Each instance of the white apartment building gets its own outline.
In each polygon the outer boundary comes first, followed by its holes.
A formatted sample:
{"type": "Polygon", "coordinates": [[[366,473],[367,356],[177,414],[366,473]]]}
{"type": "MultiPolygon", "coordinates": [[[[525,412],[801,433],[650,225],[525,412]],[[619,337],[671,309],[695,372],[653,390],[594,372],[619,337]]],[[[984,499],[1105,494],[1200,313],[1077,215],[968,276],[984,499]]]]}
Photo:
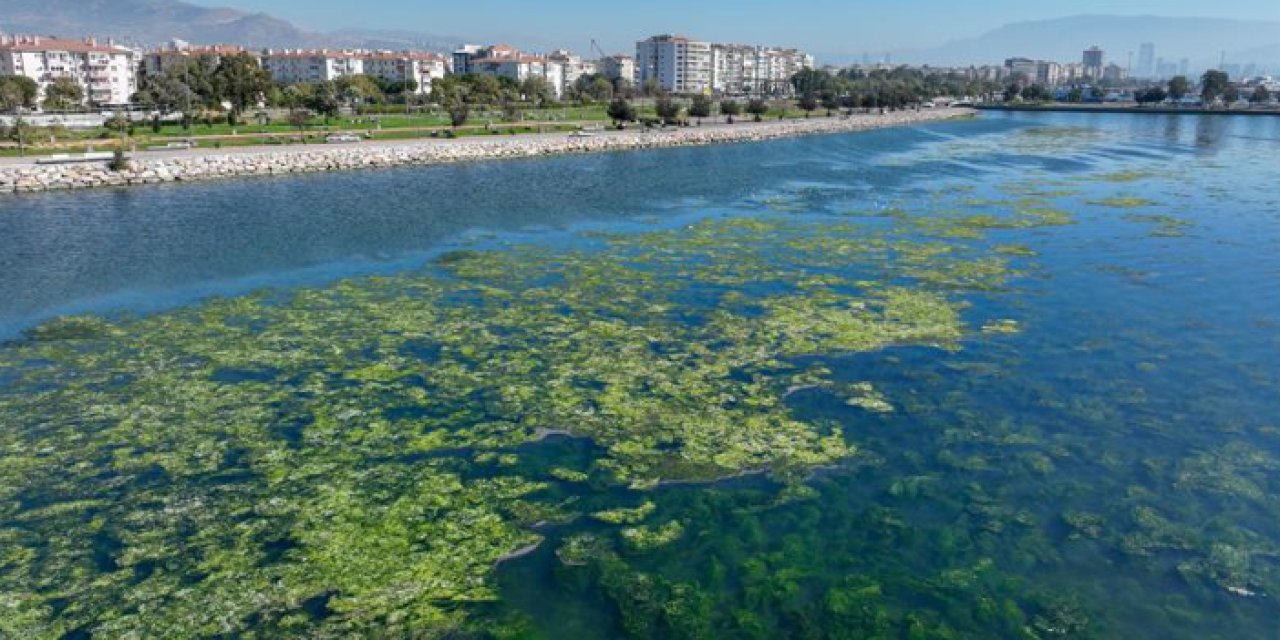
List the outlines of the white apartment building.
{"type": "Polygon", "coordinates": [[[656,79],[663,89],[675,93],[717,93],[733,95],[787,95],[791,93],[791,77],[802,69],[814,67],[813,57],[798,50],[750,45],[695,42],[679,36],[664,35],[637,42],[636,83],[641,86],[650,78],[656,79]]]}
{"type": "Polygon", "coordinates": [[[328,82],[355,75],[368,75],[392,82],[412,81],[417,83],[417,94],[426,95],[430,94],[434,80],[444,77],[448,71],[448,62],[444,57],[433,53],[350,50],[339,51],[321,50],[291,50],[275,51],[269,50],[262,55],[262,64],[275,81],[286,84],[328,82]]]}
{"type": "Polygon", "coordinates": [[[814,57],[794,49],[786,49],[755,47],[747,56],[744,71],[744,93],[779,95],[789,95],[792,91],[791,78],[802,69],[814,67],[814,57]]]}
{"type": "Polygon", "coordinates": [[[57,78],[71,78],[83,88],[86,104],[97,106],[114,106],[127,105],[137,90],[137,55],[134,51],[111,42],[101,43],[94,39],[72,40],[32,36],[0,36],[0,75],[18,75],[27,77],[35,81],[39,88],[38,100],[43,103],[46,88],[57,78]]]}
{"type": "Polygon", "coordinates": [[[416,94],[425,96],[431,94],[433,82],[446,76],[448,72],[448,61],[442,56],[434,53],[418,52],[376,52],[367,54],[363,61],[363,72],[368,75],[377,77],[390,82],[412,81],[416,83],[416,94]]]}
{"type": "Polygon", "coordinates": [[[580,77],[594,74],[599,71],[599,65],[594,61],[584,61],[581,57],[566,50],[560,49],[553,52],[547,56],[548,60],[559,63],[562,70],[562,87],[572,87],[580,77]]]}
{"type": "Polygon", "coordinates": [[[652,79],[662,89],[668,92],[686,94],[712,92],[713,68],[712,43],[696,41],[678,35],[658,35],[636,43],[635,84],[641,88],[652,79]]]}
{"type": "Polygon", "coordinates": [[[549,56],[532,55],[524,53],[512,46],[499,44],[486,47],[466,45],[453,53],[454,73],[487,75],[509,78],[519,83],[533,77],[542,78],[551,86],[554,95],[557,99],[563,96],[566,86],[585,72],[595,67],[566,51],[558,51],[549,56]]]}
{"type": "Polygon", "coordinates": [[[262,64],[276,82],[285,84],[330,82],[340,78],[364,73],[364,58],[359,52],[351,51],[307,50],[267,50],[262,56],[262,64]]]}
{"type": "Polygon", "coordinates": [[[563,96],[565,86],[563,65],[544,57],[527,55],[517,55],[509,57],[475,59],[470,62],[471,73],[501,77],[506,77],[519,82],[535,77],[544,79],[551,87],[554,95],[557,99],[563,96]]]}
{"type": "Polygon", "coordinates": [[[163,48],[147,51],[141,57],[143,73],[150,77],[160,76],[177,61],[208,57],[216,64],[222,57],[240,54],[246,51],[243,47],[232,45],[195,46],[179,40],[175,40],[169,45],[163,48]]]}

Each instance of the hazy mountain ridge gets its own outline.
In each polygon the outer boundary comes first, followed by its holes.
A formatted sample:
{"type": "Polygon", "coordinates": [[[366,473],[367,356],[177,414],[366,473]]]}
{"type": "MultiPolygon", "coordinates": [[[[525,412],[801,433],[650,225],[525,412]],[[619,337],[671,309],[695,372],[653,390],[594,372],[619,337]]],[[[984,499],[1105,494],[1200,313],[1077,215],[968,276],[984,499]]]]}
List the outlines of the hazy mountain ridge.
{"type": "Polygon", "coordinates": [[[416,48],[447,49],[461,40],[448,36],[436,36],[408,31],[351,30],[335,33],[323,33],[304,30],[289,22],[264,13],[250,13],[233,9],[199,6],[178,0],[0,0],[0,32],[48,35],[73,38],[89,36],[112,37],[131,44],[154,45],[176,38],[202,44],[231,43],[255,47],[322,47],[416,48]]]}
{"type": "Polygon", "coordinates": [[[897,52],[894,57],[897,62],[944,64],[1001,64],[1005,58],[1019,56],[1067,62],[1078,62],[1084,49],[1095,44],[1106,50],[1108,59],[1123,66],[1128,63],[1128,52],[1134,52],[1136,65],[1140,43],[1149,42],[1156,44],[1156,56],[1169,60],[1190,59],[1194,65],[1212,65],[1218,62],[1223,51],[1229,62],[1252,62],[1280,67],[1280,22],[1248,21],[1226,19],[1143,16],[1081,15],[1056,19],[1014,23],[1000,27],[975,38],[955,40],[936,48],[897,52]]]}

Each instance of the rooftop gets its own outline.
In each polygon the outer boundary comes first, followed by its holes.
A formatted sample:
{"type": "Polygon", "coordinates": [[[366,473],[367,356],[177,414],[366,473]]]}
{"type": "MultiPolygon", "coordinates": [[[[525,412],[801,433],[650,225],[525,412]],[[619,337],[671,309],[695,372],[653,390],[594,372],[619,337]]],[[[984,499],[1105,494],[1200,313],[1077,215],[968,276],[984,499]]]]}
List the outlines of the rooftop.
{"type": "Polygon", "coordinates": [[[131,53],[130,49],[116,45],[109,39],[104,45],[94,38],[89,38],[82,40],[64,39],[42,36],[20,36],[0,36],[0,50],[19,52],[63,51],[67,52],[88,53],[131,53]]]}

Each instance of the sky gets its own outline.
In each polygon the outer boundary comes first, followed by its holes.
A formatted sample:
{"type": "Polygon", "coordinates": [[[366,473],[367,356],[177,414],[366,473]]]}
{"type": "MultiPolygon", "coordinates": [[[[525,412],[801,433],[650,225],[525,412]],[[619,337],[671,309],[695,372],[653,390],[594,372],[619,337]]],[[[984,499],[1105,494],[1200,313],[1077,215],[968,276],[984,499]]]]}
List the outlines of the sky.
{"type": "Polygon", "coordinates": [[[445,36],[465,37],[484,41],[509,40],[518,46],[535,47],[562,46],[586,52],[593,37],[609,52],[630,52],[636,40],[655,33],[677,32],[707,40],[807,47],[810,51],[845,54],[933,47],[954,39],[974,36],[1008,23],[1083,14],[1193,16],[1280,21],[1280,0],[1072,0],[1068,2],[1037,0],[981,0],[977,3],[952,0],[643,0],[628,2],[603,2],[599,0],[481,0],[477,2],[425,2],[421,0],[379,0],[369,6],[347,0],[187,0],[199,4],[265,12],[312,30],[326,31],[349,27],[409,30],[445,36]]]}

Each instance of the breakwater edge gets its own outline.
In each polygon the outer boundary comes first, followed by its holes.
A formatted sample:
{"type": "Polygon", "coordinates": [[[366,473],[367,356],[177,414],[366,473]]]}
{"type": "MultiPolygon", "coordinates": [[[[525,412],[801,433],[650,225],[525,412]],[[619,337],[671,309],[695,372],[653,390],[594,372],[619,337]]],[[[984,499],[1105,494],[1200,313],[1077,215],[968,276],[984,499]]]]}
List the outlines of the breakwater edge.
{"type": "Polygon", "coordinates": [[[520,158],[576,153],[586,153],[758,141],[797,136],[853,132],[971,116],[972,109],[941,109],[830,117],[756,123],[716,124],[659,131],[624,130],[598,132],[588,136],[553,134],[361,143],[341,146],[279,148],[257,147],[229,150],[191,150],[130,156],[128,168],[112,170],[105,161],[65,164],[37,164],[31,161],[0,164],[0,194],[105,187],[114,187],[233,178],[520,158]]]}

